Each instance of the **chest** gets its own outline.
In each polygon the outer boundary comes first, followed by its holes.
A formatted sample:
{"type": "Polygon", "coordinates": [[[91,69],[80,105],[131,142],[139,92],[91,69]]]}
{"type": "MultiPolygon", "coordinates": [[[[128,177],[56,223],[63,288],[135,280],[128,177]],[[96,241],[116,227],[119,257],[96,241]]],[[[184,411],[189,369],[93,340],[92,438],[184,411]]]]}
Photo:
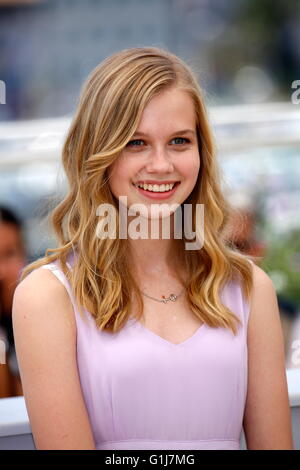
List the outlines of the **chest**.
{"type": "MultiPolygon", "coordinates": [[[[144,308],[143,316],[139,320],[143,326],[155,334],[175,344],[179,344],[192,336],[203,323],[192,311],[189,306],[184,294],[175,301],[169,301],[166,303],[158,302],[143,296],[144,308]]],[[[134,314],[138,314],[137,307],[137,303],[134,301],[134,314]]]]}

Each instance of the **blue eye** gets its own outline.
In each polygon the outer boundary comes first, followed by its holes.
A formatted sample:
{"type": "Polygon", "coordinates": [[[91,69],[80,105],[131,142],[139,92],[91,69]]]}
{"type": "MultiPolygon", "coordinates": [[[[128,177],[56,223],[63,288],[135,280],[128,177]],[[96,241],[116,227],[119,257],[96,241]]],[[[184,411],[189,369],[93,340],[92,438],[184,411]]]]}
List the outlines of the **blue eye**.
{"type": "Polygon", "coordinates": [[[183,144],[189,143],[190,142],[189,139],[184,138],[180,137],[177,137],[171,140],[173,141],[171,142],[176,141],[176,144],[182,145],[183,144]]]}
{"type": "MultiPolygon", "coordinates": [[[[144,146],[145,145],[146,145],[144,140],[140,139],[133,139],[127,143],[126,147],[135,147],[135,148],[144,146]]],[[[182,146],[190,143],[190,140],[186,138],[179,137],[175,137],[175,138],[171,140],[171,143],[175,143],[176,146],[182,146]]]]}
{"type": "Polygon", "coordinates": [[[132,140],[127,143],[127,146],[133,146],[135,147],[140,146],[144,144],[144,141],[140,139],[134,139],[136,140],[132,140]]]}

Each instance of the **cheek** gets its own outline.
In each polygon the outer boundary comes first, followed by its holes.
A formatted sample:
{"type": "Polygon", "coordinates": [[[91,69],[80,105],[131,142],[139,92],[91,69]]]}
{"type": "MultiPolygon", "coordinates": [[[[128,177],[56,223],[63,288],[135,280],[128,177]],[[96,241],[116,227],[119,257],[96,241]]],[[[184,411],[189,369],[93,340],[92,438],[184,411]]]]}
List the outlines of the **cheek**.
{"type": "Polygon", "coordinates": [[[131,173],[128,165],[123,161],[121,160],[116,162],[109,172],[109,186],[112,193],[117,197],[122,194],[127,190],[129,182],[132,178],[132,173],[131,173]]]}
{"type": "Polygon", "coordinates": [[[121,182],[121,177],[124,172],[125,168],[123,171],[122,166],[122,162],[120,161],[116,161],[110,168],[108,172],[109,180],[109,184],[114,187],[115,187],[117,182],[121,182]]]}
{"type": "Polygon", "coordinates": [[[200,168],[201,163],[199,154],[198,153],[196,154],[190,155],[190,158],[186,158],[183,163],[182,174],[187,178],[191,178],[191,177],[195,180],[197,180],[198,175],[200,168]]]}

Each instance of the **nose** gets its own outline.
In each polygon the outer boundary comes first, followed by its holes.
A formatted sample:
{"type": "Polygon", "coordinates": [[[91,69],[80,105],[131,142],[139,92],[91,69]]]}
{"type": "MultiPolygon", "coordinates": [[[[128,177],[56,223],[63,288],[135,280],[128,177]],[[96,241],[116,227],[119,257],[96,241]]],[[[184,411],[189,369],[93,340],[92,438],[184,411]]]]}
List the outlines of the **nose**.
{"type": "Polygon", "coordinates": [[[166,150],[162,148],[157,148],[159,149],[154,149],[149,156],[148,162],[147,163],[146,168],[149,173],[168,173],[173,171],[173,164],[166,150]]]}

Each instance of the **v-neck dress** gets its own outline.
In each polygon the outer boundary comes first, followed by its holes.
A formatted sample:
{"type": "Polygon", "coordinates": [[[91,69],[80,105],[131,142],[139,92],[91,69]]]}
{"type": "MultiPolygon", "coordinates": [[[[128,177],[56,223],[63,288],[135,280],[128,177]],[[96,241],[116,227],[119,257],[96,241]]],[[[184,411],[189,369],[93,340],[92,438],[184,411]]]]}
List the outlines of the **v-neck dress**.
{"type": "MultiPolygon", "coordinates": [[[[192,336],[177,345],[166,340],[148,329],[132,316],[120,332],[114,333],[98,330],[91,314],[84,309],[84,320],[78,310],[71,286],[61,268],[59,262],[55,261],[41,267],[50,270],[63,283],[72,301],[77,330],[77,361],[82,391],[97,450],[117,449],[198,449],[239,450],[247,389],[247,330],[249,307],[242,294],[240,284],[233,282],[227,283],[221,294],[222,301],[243,321],[236,336],[227,328],[213,328],[203,323],[192,336]]],[[[68,268],[72,269],[73,257],[68,258],[68,268]]]]}

